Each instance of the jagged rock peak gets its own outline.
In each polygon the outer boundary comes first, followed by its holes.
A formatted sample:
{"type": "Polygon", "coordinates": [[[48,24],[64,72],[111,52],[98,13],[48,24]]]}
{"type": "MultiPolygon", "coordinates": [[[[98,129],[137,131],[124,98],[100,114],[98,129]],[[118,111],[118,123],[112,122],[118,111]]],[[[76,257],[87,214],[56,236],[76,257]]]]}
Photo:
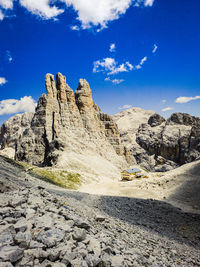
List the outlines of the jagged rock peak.
{"type": "Polygon", "coordinates": [[[90,97],[88,98],[92,99],[92,92],[90,88],[89,83],[84,79],[80,79],[79,82],[78,86],[75,93],[76,98],[83,97],[81,96],[86,97],[90,97]]]}
{"type": "Polygon", "coordinates": [[[92,97],[92,92],[90,88],[89,83],[84,79],[80,79],[79,82],[78,88],[76,89],[75,94],[76,103],[80,111],[80,112],[87,111],[85,110],[90,109],[90,111],[93,111],[94,109],[94,103],[92,97]]]}
{"type": "Polygon", "coordinates": [[[184,113],[180,113],[176,112],[178,113],[173,113],[167,121],[168,124],[175,123],[175,124],[179,124],[188,126],[199,125],[200,127],[200,118],[189,115],[191,114],[184,113]]]}
{"type": "Polygon", "coordinates": [[[46,74],[45,78],[45,82],[47,94],[47,97],[53,98],[57,98],[57,91],[55,82],[54,77],[54,75],[47,73],[49,74],[46,74]]]}
{"type": "Polygon", "coordinates": [[[148,124],[152,127],[158,126],[162,124],[164,121],[165,123],[165,119],[160,115],[156,113],[151,116],[150,117],[148,121],[148,124]]]}

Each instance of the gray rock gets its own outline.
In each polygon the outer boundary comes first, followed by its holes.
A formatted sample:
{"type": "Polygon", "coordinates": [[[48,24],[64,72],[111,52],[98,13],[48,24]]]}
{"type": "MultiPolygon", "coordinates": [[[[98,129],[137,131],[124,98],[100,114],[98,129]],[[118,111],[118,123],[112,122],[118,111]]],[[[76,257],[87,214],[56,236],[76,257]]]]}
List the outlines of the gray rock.
{"type": "Polygon", "coordinates": [[[0,226],[0,245],[12,245],[14,243],[13,238],[13,237],[15,234],[16,233],[14,228],[13,225],[6,225],[4,226],[0,226]]]}
{"type": "Polygon", "coordinates": [[[106,217],[101,215],[96,215],[95,220],[98,222],[102,222],[106,220],[106,217]]]}
{"type": "MultiPolygon", "coordinates": [[[[16,148],[15,155],[16,159],[38,165],[42,164],[47,165],[55,165],[59,163],[59,159],[63,153],[73,151],[79,154],[84,150],[90,150],[93,154],[97,154],[108,160],[116,166],[116,161],[120,165],[126,165],[126,160],[116,155],[125,156],[124,149],[121,143],[118,127],[110,116],[101,112],[100,108],[93,102],[91,89],[87,81],[81,78],[75,94],[66,82],[66,77],[59,73],[56,74],[56,83],[52,74],[47,74],[45,81],[47,94],[43,94],[38,101],[37,107],[30,124],[24,130],[20,137],[16,139],[16,148]]],[[[4,136],[4,130],[1,135],[4,136]]]]}
{"type": "Polygon", "coordinates": [[[85,229],[81,229],[76,227],[74,230],[74,231],[72,235],[73,239],[79,242],[85,240],[86,238],[86,230],[85,229]]]}
{"type": "Polygon", "coordinates": [[[53,229],[46,231],[42,230],[38,235],[37,237],[37,241],[41,242],[47,246],[48,248],[49,246],[49,248],[57,245],[57,243],[63,240],[65,236],[65,232],[63,230],[57,229],[53,229]]]}
{"type": "Polygon", "coordinates": [[[0,248],[0,260],[5,261],[11,261],[9,262],[13,263],[17,261],[23,257],[24,252],[25,251],[17,246],[5,246],[0,248]]]}
{"type": "Polygon", "coordinates": [[[91,226],[90,225],[88,222],[84,221],[83,221],[80,219],[75,219],[74,221],[74,225],[80,228],[87,229],[85,230],[89,230],[91,226]]]}
{"type": "Polygon", "coordinates": [[[13,265],[9,262],[0,262],[0,267],[13,267],[13,265]]]}
{"type": "Polygon", "coordinates": [[[15,223],[14,227],[17,232],[19,232],[17,231],[24,232],[27,230],[28,226],[28,224],[25,218],[18,220],[16,224],[15,223]]]}
{"type": "Polygon", "coordinates": [[[165,119],[160,115],[156,113],[151,116],[150,117],[148,121],[148,124],[152,127],[158,126],[162,124],[164,121],[165,123],[165,119]]]}
{"type": "Polygon", "coordinates": [[[18,247],[25,248],[27,249],[30,245],[31,239],[31,233],[29,232],[21,233],[23,232],[19,232],[15,235],[14,239],[16,244],[20,246],[18,247]]]}

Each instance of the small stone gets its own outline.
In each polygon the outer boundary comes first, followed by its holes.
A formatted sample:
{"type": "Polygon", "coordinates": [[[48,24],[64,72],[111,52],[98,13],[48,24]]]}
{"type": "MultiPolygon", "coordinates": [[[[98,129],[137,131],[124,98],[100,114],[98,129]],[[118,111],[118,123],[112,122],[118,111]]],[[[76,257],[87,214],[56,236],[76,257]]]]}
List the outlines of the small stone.
{"type": "Polygon", "coordinates": [[[14,239],[16,244],[20,246],[18,247],[25,248],[27,249],[30,245],[31,240],[31,236],[30,232],[24,232],[26,233],[18,232],[15,237],[14,239]]]}
{"type": "Polygon", "coordinates": [[[104,216],[100,215],[96,215],[95,221],[96,220],[98,222],[102,222],[106,220],[106,218],[104,216]]]}
{"type": "Polygon", "coordinates": [[[24,252],[25,251],[17,246],[5,246],[0,249],[0,260],[5,261],[10,261],[12,263],[17,261],[23,257],[24,252]]]}
{"type": "Polygon", "coordinates": [[[88,222],[80,220],[81,219],[75,219],[74,221],[74,225],[78,227],[78,228],[82,228],[88,230],[90,229],[90,226],[88,222]]]}
{"type": "Polygon", "coordinates": [[[9,262],[0,262],[0,267],[13,267],[13,265],[9,262]]]}
{"type": "Polygon", "coordinates": [[[3,246],[8,245],[12,245],[14,243],[13,239],[13,235],[17,234],[16,233],[14,228],[13,225],[7,226],[9,225],[4,225],[6,226],[1,226],[0,229],[0,244],[5,245],[3,246]]]}
{"type": "Polygon", "coordinates": [[[46,231],[42,230],[37,237],[37,241],[41,242],[47,246],[48,248],[49,246],[49,248],[54,246],[57,245],[58,242],[62,241],[65,235],[65,232],[63,230],[57,229],[54,229],[46,231]]]}
{"type": "Polygon", "coordinates": [[[27,226],[27,221],[24,219],[22,219],[18,221],[14,226],[15,229],[18,233],[18,231],[23,232],[25,232],[27,230],[28,224],[27,226]]]}
{"type": "Polygon", "coordinates": [[[75,228],[75,230],[72,235],[73,239],[79,242],[85,240],[86,238],[86,233],[85,229],[83,229],[75,228]]]}

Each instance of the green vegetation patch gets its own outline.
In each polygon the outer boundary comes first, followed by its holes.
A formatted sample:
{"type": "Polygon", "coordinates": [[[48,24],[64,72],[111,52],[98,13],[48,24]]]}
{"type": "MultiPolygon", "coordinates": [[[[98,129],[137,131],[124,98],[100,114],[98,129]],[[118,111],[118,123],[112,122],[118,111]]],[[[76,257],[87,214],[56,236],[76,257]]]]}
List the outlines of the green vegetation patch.
{"type": "Polygon", "coordinates": [[[58,170],[51,168],[43,167],[38,167],[24,162],[16,161],[12,159],[2,156],[1,156],[4,160],[16,167],[17,167],[23,171],[25,171],[29,174],[37,178],[41,179],[45,181],[65,188],[70,189],[76,190],[81,184],[81,179],[80,174],[76,173],[71,173],[67,171],[63,170],[58,170]]]}
{"type": "Polygon", "coordinates": [[[76,190],[81,185],[81,181],[80,174],[76,173],[72,173],[62,170],[63,171],[44,168],[40,168],[36,167],[32,169],[29,169],[28,172],[32,175],[42,179],[46,181],[48,181],[59,186],[67,188],[76,190]]]}

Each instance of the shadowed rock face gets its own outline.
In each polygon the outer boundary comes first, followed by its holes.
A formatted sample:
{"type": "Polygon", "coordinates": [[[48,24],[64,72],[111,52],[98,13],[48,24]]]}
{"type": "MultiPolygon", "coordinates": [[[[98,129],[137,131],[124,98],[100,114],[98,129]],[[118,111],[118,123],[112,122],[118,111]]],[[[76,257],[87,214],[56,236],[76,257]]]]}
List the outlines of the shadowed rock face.
{"type": "Polygon", "coordinates": [[[59,73],[56,76],[56,83],[52,74],[47,74],[45,82],[47,94],[43,94],[40,98],[37,105],[36,111],[31,122],[30,129],[28,126],[17,142],[16,151],[16,159],[26,161],[36,165],[45,164],[49,165],[56,164],[62,151],[67,151],[81,153],[85,150],[92,151],[106,157],[109,155],[111,162],[112,160],[112,155],[117,156],[116,154],[123,156],[125,155],[124,148],[121,144],[119,132],[117,126],[109,115],[103,113],[97,105],[93,102],[91,89],[86,80],[81,79],[74,95],[73,91],[66,82],[66,77],[59,73]]]}

